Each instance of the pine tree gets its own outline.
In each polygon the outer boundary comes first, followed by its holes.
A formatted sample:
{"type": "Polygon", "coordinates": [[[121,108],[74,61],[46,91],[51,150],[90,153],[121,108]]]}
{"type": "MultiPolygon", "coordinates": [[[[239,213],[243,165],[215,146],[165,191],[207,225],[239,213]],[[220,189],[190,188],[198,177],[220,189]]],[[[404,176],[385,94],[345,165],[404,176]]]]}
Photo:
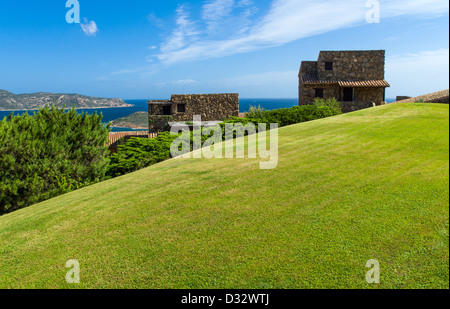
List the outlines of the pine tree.
{"type": "Polygon", "coordinates": [[[44,108],[31,115],[27,113],[21,116],[10,116],[0,121],[0,214],[7,213],[42,201],[103,179],[109,164],[107,143],[108,141],[109,127],[102,124],[102,115],[78,114],[74,108],[68,111],[53,106],[44,108]]]}

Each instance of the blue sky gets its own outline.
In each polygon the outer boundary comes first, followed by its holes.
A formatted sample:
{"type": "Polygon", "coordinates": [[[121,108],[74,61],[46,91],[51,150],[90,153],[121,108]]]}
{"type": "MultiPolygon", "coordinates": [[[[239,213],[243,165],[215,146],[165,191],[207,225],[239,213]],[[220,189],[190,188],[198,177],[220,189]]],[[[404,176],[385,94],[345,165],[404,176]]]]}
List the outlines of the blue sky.
{"type": "Polygon", "coordinates": [[[402,95],[413,96],[449,88],[449,4],[447,0],[213,0],[202,1],[192,0],[163,1],[141,0],[120,1],[112,0],[79,0],[81,23],[66,23],[66,0],[51,0],[39,1],[26,0],[22,1],[2,1],[0,5],[0,88],[16,93],[49,92],[78,93],[87,95],[131,99],[165,99],[176,93],[206,93],[239,92],[242,98],[297,98],[299,65],[304,60],[317,60],[319,50],[349,50],[386,49],[386,78],[391,85],[387,92],[387,97],[402,95]],[[378,2],[380,9],[380,23],[368,23],[365,16],[378,2]]]}

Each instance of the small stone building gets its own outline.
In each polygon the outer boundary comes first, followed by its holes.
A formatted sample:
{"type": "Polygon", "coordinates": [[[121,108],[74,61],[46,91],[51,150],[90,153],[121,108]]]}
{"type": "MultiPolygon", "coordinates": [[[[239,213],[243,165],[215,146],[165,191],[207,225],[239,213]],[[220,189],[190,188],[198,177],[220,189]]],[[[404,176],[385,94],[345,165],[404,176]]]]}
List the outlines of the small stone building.
{"type": "Polygon", "coordinates": [[[316,98],[321,98],[325,99],[334,98],[341,102],[343,112],[349,112],[379,105],[385,104],[385,89],[391,85],[385,80],[385,50],[370,50],[368,51],[321,51],[317,61],[305,61],[301,63],[299,75],[299,105],[303,105],[312,104],[316,98]]]}
{"type": "Polygon", "coordinates": [[[169,122],[192,122],[195,115],[202,116],[202,121],[220,121],[230,116],[239,117],[239,94],[228,94],[203,94],[181,95],[172,95],[171,100],[163,101],[152,100],[148,101],[149,111],[149,132],[160,132],[170,130],[169,122]]]}

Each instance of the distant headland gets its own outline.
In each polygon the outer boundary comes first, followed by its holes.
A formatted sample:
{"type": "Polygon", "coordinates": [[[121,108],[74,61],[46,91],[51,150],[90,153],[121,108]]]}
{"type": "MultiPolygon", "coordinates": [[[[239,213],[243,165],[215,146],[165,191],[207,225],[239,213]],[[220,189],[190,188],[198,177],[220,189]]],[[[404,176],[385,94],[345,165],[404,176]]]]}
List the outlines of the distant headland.
{"type": "Polygon", "coordinates": [[[71,108],[74,106],[78,109],[103,108],[126,107],[131,107],[132,105],[127,103],[121,99],[116,98],[112,99],[86,96],[78,94],[67,94],[47,93],[43,92],[30,94],[14,94],[5,90],[0,90],[0,111],[29,110],[34,110],[50,105],[55,104],[59,107],[64,107],[71,108]]]}

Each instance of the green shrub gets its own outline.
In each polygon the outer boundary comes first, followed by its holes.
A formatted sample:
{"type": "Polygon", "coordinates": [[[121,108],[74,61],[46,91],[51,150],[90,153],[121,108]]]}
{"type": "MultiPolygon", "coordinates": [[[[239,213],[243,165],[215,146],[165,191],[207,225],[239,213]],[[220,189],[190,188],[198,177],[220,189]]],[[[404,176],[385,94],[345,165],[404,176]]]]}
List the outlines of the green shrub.
{"type": "Polygon", "coordinates": [[[259,108],[257,109],[251,109],[251,112],[247,113],[245,118],[231,117],[223,121],[226,123],[242,123],[244,126],[250,122],[256,125],[260,123],[270,124],[271,123],[278,123],[279,127],[281,127],[294,124],[318,119],[333,116],[342,113],[339,102],[335,101],[339,104],[338,108],[334,100],[330,100],[329,103],[325,102],[321,105],[309,105],[297,106],[290,108],[286,108],[268,111],[259,108]]]}
{"type": "MultiPolygon", "coordinates": [[[[151,139],[134,137],[129,139],[123,144],[118,147],[118,151],[110,156],[111,161],[106,174],[109,177],[116,177],[127,174],[163,161],[171,158],[171,144],[182,134],[175,135],[171,135],[170,132],[164,132],[159,134],[157,138],[151,139]]],[[[189,134],[186,142],[190,143],[190,150],[193,150],[193,139],[194,134],[201,134],[199,129],[189,134]]],[[[214,133],[212,133],[208,136],[201,135],[201,140],[202,144],[214,133]]]]}
{"type": "Polygon", "coordinates": [[[172,135],[168,132],[160,133],[158,137],[153,139],[141,138],[133,137],[118,147],[118,151],[110,156],[111,161],[106,175],[110,177],[115,177],[129,173],[165,160],[170,158],[170,147],[172,143],[177,137],[176,135],[172,135]]]}
{"type": "Polygon", "coordinates": [[[267,110],[263,108],[259,105],[258,107],[251,106],[250,105],[249,112],[245,113],[245,117],[248,118],[264,118],[264,116],[267,111],[267,110]]]}
{"type": "Polygon", "coordinates": [[[314,106],[323,107],[328,107],[339,114],[343,113],[342,112],[341,103],[334,98],[325,100],[321,98],[316,98],[313,104],[314,106]]]}
{"type": "Polygon", "coordinates": [[[47,107],[40,110],[33,115],[25,114],[21,116],[10,116],[0,121],[0,214],[7,213],[59,195],[103,179],[109,162],[107,158],[108,152],[106,145],[108,141],[109,128],[104,126],[101,121],[102,115],[77,114],[75,109],[66,112],[55,107],[47,107]]]}

